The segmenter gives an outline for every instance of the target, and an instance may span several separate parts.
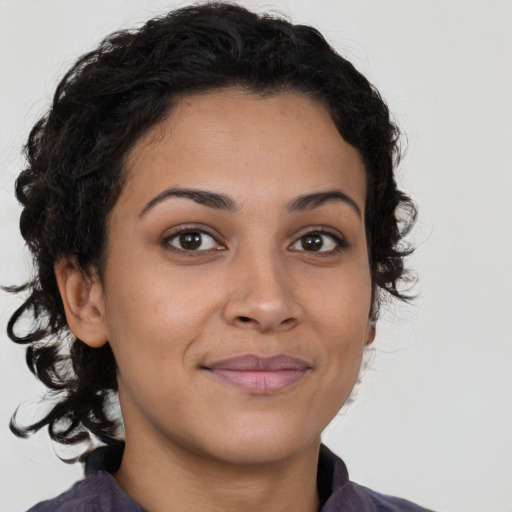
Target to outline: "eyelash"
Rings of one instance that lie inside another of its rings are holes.
[[[296,251],[296,249],[291,249],[294,245],[298,244],[307,237],[312,237],[319,234],[322,237],[328,237],[333,241],[335,246],[333,249],[325,251],[315,251],[299,250],[296,252],[300,252],[317,257],[327,258],[336,256],[349,247],[348,243],[342,236],[319,226],[318,228],[308,228],[308,230],[300,234],[293,244],[289,246],[291,250]]]
[[[186,226],[166,237],[162,241],[162,246],[168,250],[184,255],[192,257],[207,253],[214,251],[221,251],[227,249],[217,241],[217,237],[203,229],[191,226]],[[298,252],[325,258],[332,257],[337,255],[348,247],[346,240],[341,236],[323,228],[310,228],[306,231],[302,232],[288,248],[294,252]],[[216,248],[205,249],[201,250],[186,249],[173,246],[172,242],[182,235],[191,234],[195,233],[205,235],[213,240],[217,244]],[[333,249],[325,251],[306,251],[302,242],[303,250],[292,248],[297,244],[301,243],[306,237],[312,237],[319,234],[322,237],[328,237],[334,242],[335,246]]]
[[[206,253],[211,253],[212,250],[219,251],[227,249],[217,241],[217,237],[203,229],[191,226],[184,227],[166,237],[162,241],[162,246],[168,250],[191,257]],[[203,236],[205,235],[212,239],[218,246],[214,249],[193,250],[175,247],[172,245],[172,241],[178,239],[181,235],[194,234],[197,233]]]

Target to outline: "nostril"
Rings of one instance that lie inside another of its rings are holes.
[[[246,323],[250,322],[252,320],[248,317],[244,316],[240,316],[238,317],[241,322]]]

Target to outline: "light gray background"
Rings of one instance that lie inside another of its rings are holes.
[[[256,1],[239,2],[262,9],[277,8],[295,21],[313,24],[378,87],[408,138],[408,153],[400,168],[400,184],[419,202],[420,218],[414,237],[420,246],[412,262],[420,277],[419,298],[413,307],[394,307],[379,324],[371,363],[363,378],[363,385],[355,402],[334,421],[325,435],[325,442],[346,460],[353,479],[385,493],[401,495],[438,510],[457,512],[512,512],[512,228],[512,2],[504,0],[374,0]],[[27,278],[29,261],[16,227],[19,210],[12,193],[13,183],[21,164],[19,150],[33,123],[47,106],[58,79],[78,55],[92,48],[108,32],[137,23],[184,2],[152,0],[0,0],[0,283],[19,284]],[[63,464],[57,459],[45,433],[28,440],[17,440],[6,428],[11,413],[22,400],[35,400],[42,392],[25,367],[23,350],[6,340],[3,327],[19,300],[3,293],[0,302],[0,511],[22,511],[41,499],[56,495],[80,476],[80,468]]]

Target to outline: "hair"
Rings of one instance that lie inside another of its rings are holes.
[[[53,268],[60,259],[72,258],[84,273],[103,272],[108,216],[123,188],[126,155],[149,129],[166,118],[181,96],[235,86],[262,96],[295,90],[319,100],[327,107],[341,136],[361,153],[368,178],[365,224],[373,289],[373,316],[386,296],[407,300],[402,288],[407,276],[403,260],[412,250],[403,241],[417,214],[412,200],[397,188],[393,170],[400,156],[399,132],[377,90],[312,27],[294,24],[275,16],[255,14],[240,6],[224,3],[211,3],[179,9],[145,23],[140,29],[119,31],[105,38],[97,48],[81,57],[60,81],[48,112],[34,125],[24,150],[27,164],[16,181],[16,196],[23,207],[19,228],[34,258],[34,277],[27,285],[11,289],[29,296],[10,318],[6,331],[14,342],[27,345],[26,358],[29,369],[47,387],[55,399],[49,412],[37,422],[21,428],[12,418],[11,431],[23,438],[47,425],[51,439],[64,444],[99,441],[107,443],[114,438],[121,420],[110,415],[110,395],[117,393],[116,364],[109,343],[99,348],[91,348],[70,333]],[[17,335],[14,328],[27,316],[34,320],[28,334]]]

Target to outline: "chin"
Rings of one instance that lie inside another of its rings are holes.
[[[318,449],[320,442],[320,432],[307,432],[304,424],[285,425],[281,422],[274,424],[267,421],[260,421],[254,420],[242,428],[239,424],[234,428],[225,429],[228,434],[210,444],[214,446],[212,456],[234,465],[244,465],[248,464],[257,465],[274,464],[287,460],[308,449]]]
[[[224,461],[234,465],[264,465],[277,464],[288,460],[307,449],[307,448],[318,447],[320,443],[320,438],[312,442],[298,444],[290,440],[284,440],[280,436],[274,436],[274,440],[262,439],[232,444],[224,450],[220,454]]]

